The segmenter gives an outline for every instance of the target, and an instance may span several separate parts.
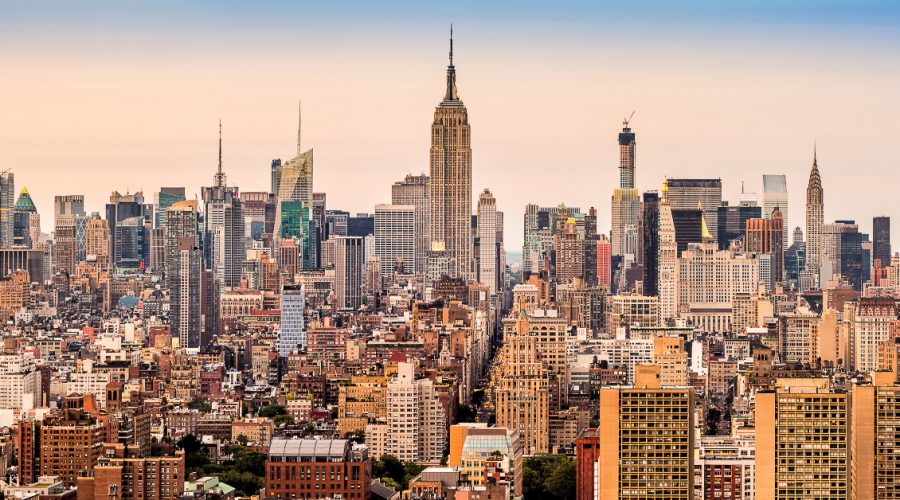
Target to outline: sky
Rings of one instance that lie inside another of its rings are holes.
[[[517,253],[522,243],[522,216],[526,203],[597,207],[600,230],[609,231],[610,197],[618,182],[617,136],[623,117],[635,111],[631,126],[637,135],[636,187],[659,190],[664,177],[722,177],[724,198],[736,202],[742,189],[762,193],[762,174],[788,175],[790,227],[803,226],[805,191],[815,143],[823,180],[827,220],[856,219],[867,233],[876,214],[900,219],[896,196],[900,173],[900,4],[883,0],[838,1],[672,2],[667,1],[445,2],[254,2],[222,1],[90,2],[10,0],[0,5],[0,169],[15,172],[17,190],[27,186],[41,214],[44,231],[52,230],[53,195],[84,193],[88,210],[102,212],[111,191],[143,191],[149,201],[160,186],[185,186],[192,195],[211,183],[217,162],[218,119],[223,120],[223,164],[229,182],[244,191],[267,190],[272,158],[290,159],[296,149],[298,99],[303,107],[303,148],[315,148],[315,190],[327,192],[328,208],[371,213],[375,204],[390,202],[390,185],[408,173],[427,172],[431,121],[444,91],[450,23],[454,26],[457,82],[472,125],[473,203],[484,188],[492,190],[505,217],[507,250]]]

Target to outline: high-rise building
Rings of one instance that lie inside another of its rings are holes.
[[[868,235],[858,232],[858,225],[852,220],[839,220],[822,226],[821,241],[821,278],[824,284],[831,280],[835,275],[839,275],[857,290],[862,290],[862,286],[869,276],[869,265],[864,265],[864,261],[868,261],[864,254],[863,242],[868,240]]]
[[[594,497],[603,500],[644,499],[648,498],[693,499],[694,421],[693,389],[687,388],[660,388],[659,371],[657,366],[638,365],[634,388],[603,388],[600,392],[600,421],[599,433],[608,445],[601,445],[597,465],[599,482]]]
[[[56,413],[46,416],[39,426],[39,441],[40,445],[39,458],[41,476],[58,476],[66,485],[75,486],[78,478],[86,471],[92,470],[101,456],[102,449],[106,434],[106,424],[93,414],[86,411],[84,396],[71,395],[64,400],[64,408]]]
[[[700,208],[676,209],[670,205],[670,209],[675,232],[675,237],[677,245],[677,255],[680,256],[687,249],[690,244],[703,242],[704,213]]]
[[[283,285],[281,292],[281,320],[278,338],[278,352],[281,357],[287,358],[291,351],[306,349],[305,306],[304,285]]]
[[[203,250],[206,267],[214,271],[219,288],[231,288],[239,286],[241,275],[241,266],[246,256],[244,237],[244,224],[241,201],[238,197],[238,188],[234,186],[227,186],[226,176],[222,169],[222,130],[220,121],[219,129],[218,168],[214,178],[213,186],[201,188],[201,193],[204,204],[203,231]]]
[[[162,216],[166,208],[179,201],[186,200],[185,187],[161,187],[159,192],[155,193],[155,203],[156,205],[154,215],[154,227],[157,228],[162,226],[163,222]]]
[[[743,241],[746,230],[746,224],[748,220],[762,218],[762,208],[751,202],[735,205],[729,205],[724,202],[718,208],[717,212],[718,224],[718,235],[717,239],[720,250],[730,249],[734,240],[739,240]]]
[[[809,277],[810,285],[815,288],[820,288],[823,284],[820,276],[823,254],[824,197],[822,183],[817,163],[817,155],[814,151],[814,160],[809,178],[806,196],[806,273]]]
[[[722,203],[722,188],[721,179],[690,179],[684,178],[680,179],[668,178],[666,182],[668,191],[667,198],[673,210],[691,210],[698,209],[702,210],[711,235],[715,239],[718,235],[718,219],[717,212]]]
[[[75,221],[76,215],[68,214],[63,213],[56,216],[54,229],[53,264],[53,273],[67,272],[74,275],[76,263],[76,226]]]
[[[335,238],[335,306],[339,309],[358,309],[362,303],[362,291],[364,272],[364,239],[360,237],[338,236]]]
[[[450,60],[447,72],[446,92],[444,98],[436,108],[431,131],[429,193],[430,197],[429,226],[431,243],[441,243],[450,257],[450,276],[467,279],[473,275],[473,245],[470,226],[472,209],[472,165],[471,132],[465,105],[458,97],[455,68],[453,64],[453,39],[451,30],[450,49]]]
[[[756,481],[755,492],[757,500],[784,500],[816,498],[826,499],[849,498],[850,492],[850,397],[846,392],[835,392],[828,389],[826,379],[780,379],[776,391],[762,391],[756,394],[755,423],[755,469]]]
[[[444,450],[448,443],[446,416],[437,390],[432,380],[427,378],[415,379],[415,363],[402,362],[397,365],[397,376],[388,382],[386,396],[386,417],[384,423],[369,424],[366,428],[366,436],[374,436],[373,443],[385,443],[386,447],[382,449],[377,445],[372,447],[372,454],[379,457],[389,453],[404,462],[408,461],[421,462],[438,461],[444,456]],[[386,435],[389,439],[377,439],[378,434]]]
[[[889,267],[892,254],[891,251],[890,217],[885,216],[873,217],[873,229],[872,240],[873,244],[872,257],[873,263],[880,262],[880,267]]]
[[[111,244],[114,267],[121,269],[139,270],[149,264],[149,246],[148,229],[145,225],[145,220],[143,216],[135,216],[125,219],[121,219],[115,224],[115,228],[111,235]]]
[[[505,336],[497,371],[495,394],[496,426],[517,431],[522,441],[524,455],[531,455],[549,452],[549,425],[550,373],[539,348],[538,337],[530,333],[528,314],[523,306],[520,310],[513,332]]]
[[[56,195],[54,202],[54,216],[58,216],[64,214],[85,216],[84,199],[84,195]]]
[[[417,241],[416,224],[416,208],[412,205],[388,205],[382,204],[375,206],[374,224],[375,250],[375,255],[380,261],[382,276],[392,280],[398,265],[402,264],[403,272],[409,274],[417,274],[416,261],[416,245]]]
[[[429,192],[429,177],[423,174],[418,176],[408,175],[401,181],[395,182],[392,187],[392,197],[391,204],[396,205],[411,205],[415,207],[415,219],[416,223],[415,232],[416,236],[415,257],[415,270],[420,277],[424,276],[426,255],[429,248],[429,217],[430,201]]]
[[[763,254],[770,254],[772,258],[772,282],[781,283],[784,279],[784,245],[782,239],[785,233],[784,228],[784,221],[780,211],[777,206],[767,219],[749,219],[746,223],[746,240],[745,248],[747,252]]]
[[[658,295],[658,269],[659,247],[659,210],[660,198],[656,191],[644,192],[642,206],[641,229],[641,240],[640,254],[638,260],[642,265],[642,276],[644,295]]]
[[[634,184],[635,178],[636,136],[629,125],[629,118],[623,121],[623,128],[618,137],[620,155],[619,160],[620,186],[613,192],[611,214],[612,214],[610,239],[612,255],[620,256],[629,255],[637,255],[639,251],[637,237],[641,217],[640,208],[640,196]]]
[[[733,301],[736,293],[752,293],[756,291],[759,281],[759,264],[757,259],[749,255],[735,254],[726,250],[719,250],[715,242],[709,241],[701,244],[691,244],[678,260],[677,274],[678,306],[680,311],[686,310],[692,304],[708,304],[717,303],[730,305]]]
[[[16,195],[14,183],[14,175],[11,171],[7,170],[0,174],[0,247],[9,247],[13,245],[14,239],[14,229],[15,207]]]
[[[272,246],[272,240],[274,231],[276,208],[274,195],[269,192],[245,192],[241,193],[242,214],[245,222],[244,229],[245,240],[248,247],[254,242],[262,242],[264,246]]]
[[[784,222],[784,234],[782,239],[786,247],[789,240],[789,213],[787,184],[785,175],[771,175],[763,174],[763,218],[771,218],[773,213],[776,208],[780,211]]]
[[[500,278],[503,271],[500,267],[500,243],[498,239],[502,225],[495,198],[489,190],[485,189],[479,197],[477,212],[477,227],[479,242],[479,258],[478,281],[483,284],[488,286],[491,294],[497,293],[500,286]]]
[[[660,321],[666,322],[675,317],[678,312],[677,276],[678,270],[678,245],[676,237],[676,230],[673,218],[673,212],[666,199],[666,189],[664,185],[663,192],[663,198],[659,207],[659,222],[657,270],[657,285],[658,289]]]
[[[878,498],[897,498],[900,494],[900,463],[893,458],[900,444],[900,438],[896,431],[896,423],[900,416],[900,388],[896,384],[896,375],[893,371],[874,373],[871,385],[853,385],[851,397],[851,414],[850,435],[851,482],[853,499]]]
[[[35,205],[26,188],[23,188],[14,206],[13,223],[13,233],[12,244],[16,246],[22,246],[30,248],[40,240],[40,218]]]
[[[881,343],[892,340],[892,321],[898,318],[898,309],[894,299],[886,297],[864,297],[859,299],[852,317],[852,335],[850,349],[852,355],[851,368],[861,372],[868,373],[875,371],[878,367],[878,348]]]
[[[202,253],[199,247],[195,236],[183,236],[178,238],[174,256],[174,266],[167,270],[167,280],[170,284],[170,327],[172,336],[179,339],[179,345],[184,348],[202,348],[201,329],[201,299],[202,285],[201,281],[202,267]]]
[[[106,207],[106,218],[112,237],[112,241],[110,253],[114,258],[118,255],[123,255],[132,260],[128,261],[129,266],[133,265],[137,268],[136,262],[132,262],[139,251],[133,248],[123,251],[118,248],[118,235],[131,238],[131,242],[139,237],[136,233],[138,227],[144,228],[144,218],[147,212],[147,208],[144,204],[143,192],[121,194],[115,191],[110,194],[110,200]],[[121,231],[116,230],[121,222],[128,219],[132,219],[128,224],[128,229]],[[119,266],[119,260],[115,258],[116,266]],[[79,242],[83,242],[83,237],[78,237]],[[140,238],[143,244],[143,234]],[[79,253],[84,252],[82,247]],[[132,220],[137,218],[141,220]]]
[[[88,218],[86,227],[85,248],[87,258],[96,262],[101,269],[108,270],[111,264],[110,254],[111,240],[111,236],[107,222],[100,217],[96,212]]]
[[[301,136],[302,115],[298,112],[298,122],[297,155],[280,166],[274,176],[277,183],[276,194],[276,202],[275,235],[281,234],[280,227],[283,220],[281,216],[281,202],[288,201],[302,202],[303,206],[311,209],[313,205],[313,185],[314,159],[313,148],[302,152]],[[273,161],[273,168],[276,167]]]
[[[575,218],[570,217],[566,220],[562,231],[556,235],[556,279],[558,283],[563,284],[571,283],[575,278],[579,279],[583,278],[583,248],[584,242],[578,233]]]
[[[609,291],[611,286],[611,258],[612,254],[611,249],[611,243],[605,235],[600,235],[596,242],[597,248],[597,282],[598,286],[604,287]]]
[[[105,454],[101,457],[89,476],[79,477],[77,481],[78,498],[130,500],[174,500],[182,498],[186,484],[184,451],[179,450],[172,456],[143,456],[133,453],[132,448],[119,444],[108,444],[104,446]]]

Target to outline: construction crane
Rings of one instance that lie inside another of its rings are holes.
[[[628,126],[636,111],[632,111],[632,112],[628,117],[623,120],[623,124],[624,128],[628,128]]]

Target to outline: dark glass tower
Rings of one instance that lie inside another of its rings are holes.
[[[886,216],[873,217],[873,242],[872,257],[873,261],[880,260],[881,267],[886,267],[890,264],[891,254],[890,225],[890,218]]]

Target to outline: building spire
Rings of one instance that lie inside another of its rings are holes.
[[[226,183],[225,175],[222,168],[222,123],[220,118],[219,123],[219,130],[218,153],[218,167],[217,172],[215,176],[215,186],[220,187],[224,187]]]
[[[813,162],[814,167],[817,167],[817,141],[814,140],[814,164]]]
[[[451,23],[450,36],[450,40],[449,63],[447,71],[447,87],[444,100],[447,101],[453,101],[458,100],[456,81],[455,68],[453,62],[453,29]]]
[[[301,143],[302,117],[302,101],[298,101],[298,121],[297,144],[297,153],[299,156],[302,152]]]

